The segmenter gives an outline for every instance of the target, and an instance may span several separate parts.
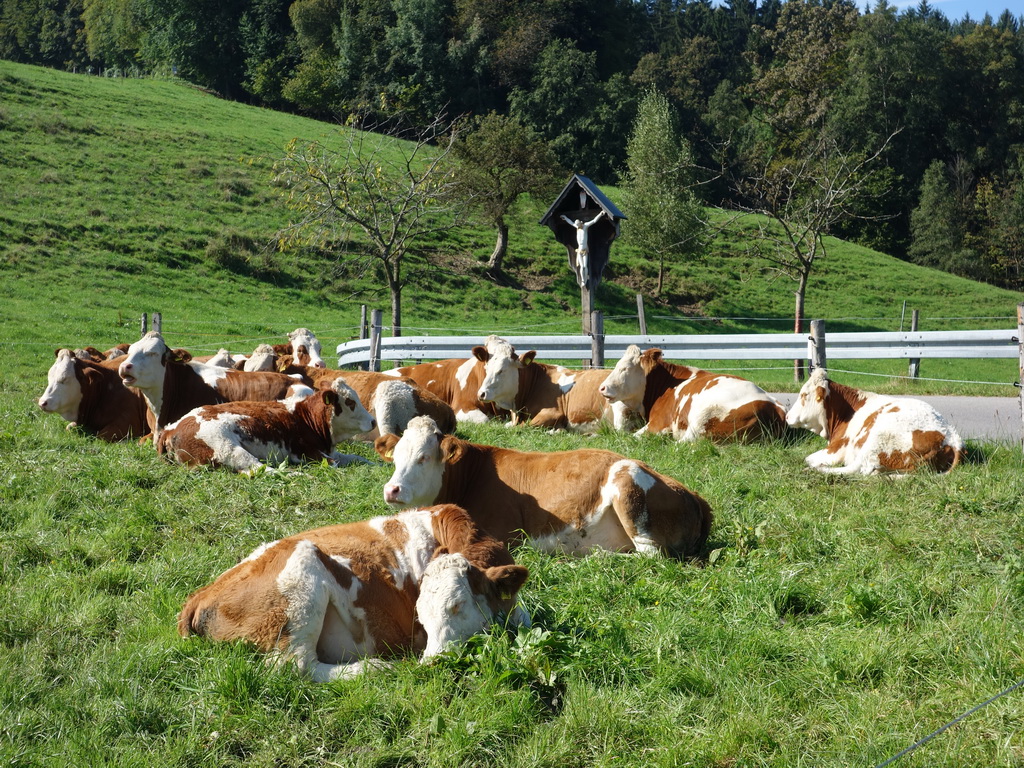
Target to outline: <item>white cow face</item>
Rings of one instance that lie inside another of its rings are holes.
[[[640,411],[643,404],[644,393],[646,386],[646,374],[641,364],[641,350],[635,345],[630,345],[626,350],[623,356],[599,388],[600,393],[611,402],[621,402],[634,411]]]
[[[375,421],[373,417],[362,404],[356,392],[345,382],[339,378],[332,382],[331,388],[338,396],[338,400],[332,420],[332,438],[336,442],[347,437],[372,430],[375,426]]]
[[[482,403],[492,403],[503,410],[515,411],[515,403],[519,388],[519,370],[531,362],[535,353],[531,351],[525,354],[522,359],[517,355],[512,345],[496,336],[489,336],[485,347],[475,346],[472,351],[474,356],[484,364],[484,377],[476,396]]]
[[[828,395],[829,385],[825,369],[817,367],[803,385],[795,401],[786,414],[786,419],[788,426],[796,428],[805,428],[827,439],[827,421],[825,405],[825,399]]]
[[[517,592],[526,578],[526,569],[521,566],[500,566],[481,571],[459,554],[440,554],[429,563],[420,584],[420,592],[416,605],[417,618],[426,631],[427,643],[421,659],[426,660],[484,630],[498,618],[499,614],[511,612],[515,605]]]
[[[145,390],[162,389],[165,371],[165,365],[170,351],[159,333],[150,331],[141,339],[130,346],[127,354],[117,370],[125,386],[130,386]]]
[[[288,334],[291,345],[293,358],[296,363],[300,363],[300,358],[303,358],[303,348],[308,359],[307,366],[317,368],[327,368],[321,356],[321,344],[313,332],[305,328],[299,328]]]
[[[441,489],[445,463],[441,448],[442,434],[430,417],[417,417],[410,420],[403,435],[396,442],[393,435],[383,436],[376,441],[376,448],[383,458],[393,460],[395,467],[392,476],[383,489],[384,499],[391,507],[400,508],[426,506],[433,503]]]
[[[69,349],[59,349],[55,360],[47,374],[47,385],[42,395],[38,400],[39,407],[45,412],[58,414],[67,421],[74,421],[77,417],[78,411],[83,395],[81,385],[75,373],[75,357]]]

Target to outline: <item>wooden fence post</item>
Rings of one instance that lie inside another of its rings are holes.
[[[602,310],[594,310],[592,314],[591,323],[592,350],[590,365],[591,368],[604,368],[604,338],[603,315]]]
[[[148,314],[144,311],[141,316],[140,337],[145,336],[148,331]]]
[[[920,358],[911,358],[909,361],[909,377],[913,379],[917,379],[919,375],[920,363]],[[915,309],[912,312],[911,329],[912,333],[918,331],[919,310]]]
[[[1018,323],[1017,328],[1019,371],[1018,385],[1021,410],[1022,424],[1022,448],[1024,448],[1024,304],[1017,304],[1017,317]]]
[[[811,320],[811,340],[813,356],[811,362],[811,369],[822,368],[827,368],[825,334],[825,320]]]
[[[158,333],[162,333],[162,314],[158,312],[153,312],[153,330]]]
[[[367,338],[368,330],[367,324],[368,320],[367,315],[367,307],[364,303],[361,307],[360,314],[359,339],[361,340]],[[357,367],[362,370],[368,370],[368,364],[364,362],[359,364]]]
[[[644,303],[642,294],[638,293],[636,297],[640,334],[643,336],[647,336],[647,327],[645,313]]]
[[[369,371],[380,372],[381,327],[382,321],[382,310],[378,309],[374,309],[371,314],[370,331],[370,350],[371,356],[369,364]]]

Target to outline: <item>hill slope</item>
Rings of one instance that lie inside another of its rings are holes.
[[[354,335],[359,303],[386,307],[388,297],[372,283],[344,276],[318,254],[272,254],[267,245],[288,217],[265,170],[291,137],[317,138],[335,130],[328,124],[224,101],[179,83],[147,80],[102,79],[0,61],[0,269],[6,300],[0,310],[6,344],[18,344],[18,360],[37,359],[61,345],[107,344],[135,339],[141,312],[163,311],[165,330],[176,344],[208,352],[225,343],[241,350],[302,324],[315,328],[327,348]],[[420,275],[420,285],[405,291],[406,332],[577,331],[579,298],[562,250],[537,222],[548,201],[523,201],[511,222],[510,285],[500,286],[479,278],[479,263],[491,249],[492,233],[485,228],[466,228],[441,244],[433,259],[443,268]],[[837,240],[811,282],[807,316],[829,318],[831,329],[898,329],[904,302],[922,312],[924,327],[1007,327],[1020,295],[912,265]],[[741,223],[727,225],[706,261],[672,266],[662,301],[647,300],[649,328],[658,333],[785,331],[791,327],[792,287],[746,255]],[[656,267],[629,245],[628,234],[617,245],[597,305],[608,314],[608,332],[636,331],[635,294],[652,288]]]

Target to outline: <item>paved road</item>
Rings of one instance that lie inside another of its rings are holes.
[[[952,423],[964,439],[991,440],[1020,443],[1024,433],[1019,398],[992,397],[923,396],[918,398],[931,404]],[[773,393],[774,397],[788,409],[795,399],[796,393]]]

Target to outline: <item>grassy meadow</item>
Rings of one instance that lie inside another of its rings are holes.
[[[149,445],[99,443],[35,407],[55,347],[135,341],[140,312],[162,311],[167,341],[203,353],[224,345],[241,352],[303,324],[315,330],[327,349],[353,336],[360,303],[384,306],[373,285],[335,273],[321,255],[270,252],[264,245],[287,219],[263,165],[294,135],[316,137],[331,126],[224,102],[177,83],[89,78],[0,62],[0,346],[7,360],[0,384],[0,764],[14,766],[502,766],[696,766],[702,768],[874,766],[1024,677],[1024,459],[1018,444],[970,443],[969,460],[947,476],[919,473],[905,479],[825,477],[804,468],[803,458],[823,444],[808,433],[765,445],[679,445],[661,436],[551,434],[490,424],[459,428],[469,440],[531,450],[603,447],[644,461],[707,497],[717,517],[703,559],[696,563],[610,554],[570,560],[519,547],[514,554],[532,573],[521,595],[535,628],[512,635],[498,628],[428,666],[404,657],[393,667],[350,681],[315,686],[290,668],[270,668],[251,648],[177,637],[175,617],[186,597],[263,542],[312,527],[388,513],[380,492],[391,468],[380,464],[242,477],[219,471],[189,471],[160,460]],[[406,295],[407,332],[574,332],[580,325],[574,283],[539,219],[547,201],[524,201],[513,222],[510,286],[480,281],[473,267],[491,250],[491,233],[483,228],[457,232]],[[896,330],[903,300],[923,313],[922,329],[1009,327],[1019,295],[919,268],[849,244],[833,242],[827,267],[812,283],[807,314],[827,318],[833,330]],[[785,329],[792,295],[746,256],[742,225],[725,230],[705,263],[673,266],[667,298],[647,305],[652,333]],[[895,764],[901,766],[1024,766],[1024,690],[988,705]],[[635,329],[635,293],[653,284],[653,267],[622,241],[600,296],[611,333]],[[925,361],[924,376],[1016,381],[1016,361]],[[903,373],[904,363],[856,361],[857,371]],[[787,371],[749,375],[764,386],[787,386]],[[945,394],[958,387],[921,381],[918,390]],[[968,393],[1015,395],[1005,384]],[[374,458],[368,444],[345,448]]]

